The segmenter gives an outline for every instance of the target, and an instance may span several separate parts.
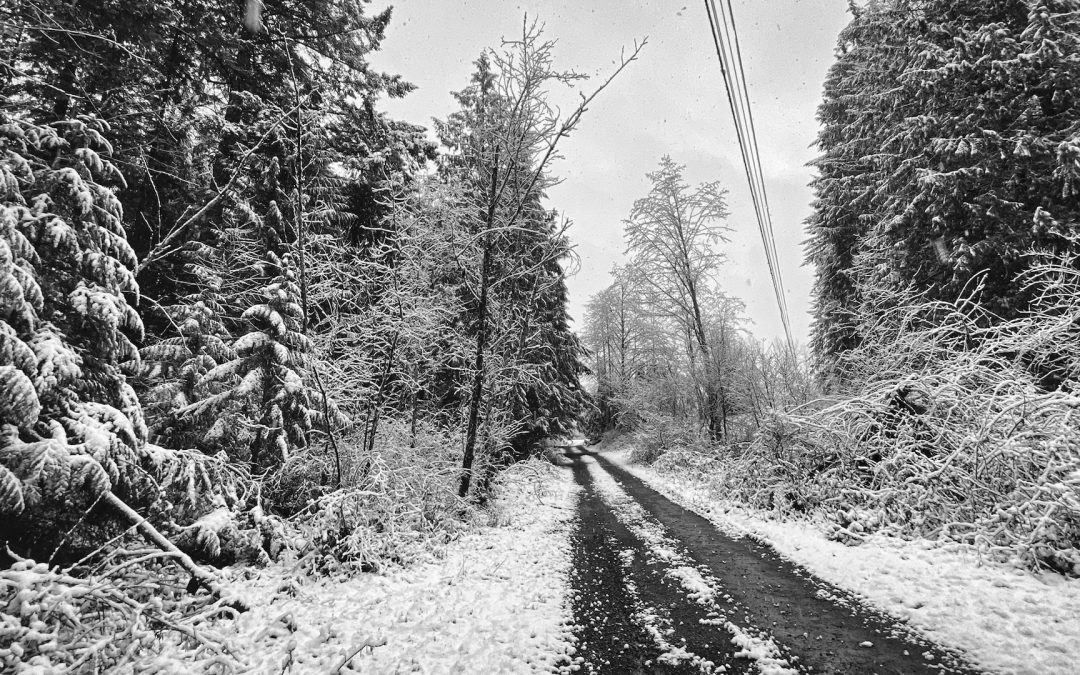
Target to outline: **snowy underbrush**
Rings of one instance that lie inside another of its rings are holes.
[[[138,664],[138,672],[177,672],[157,662],[164,651],[174,654],[165,661],[175,666],[179,658],[190,672],[220,672],[238,664],[221,632],[210,627],[217,619],[237,616],[233,600],[188,592],[188,581],[159,550],[120,547],[86,560],[75,568],[61,569],[22,558],[0,573],[0,670],[6,673],[99,672],[130,672]]]
[[[154,671],[157,657],[164,649],[178,655],[196,671],[210,672],[235,665],[225,641],[206,625],[224,616],[234,616],[241,607],[207,568],[198,568],[193,560],[215,564],[265,563],[284,546],[283,522],[261,512],[257,483],[240,467],[196,451],[175,451],[147,444],[144,480],[123,493],[150,518],[149,522],[110,492],[100,493],[86,504],[70,493],[54,520],[17,520],[14,527],[26,530],[19,547],[40,556],[44,563],[6,550],[11,565],[0,571],[0,670],[6,673],[97,672]],[[154,540],[149,546],[139,530]],[[202,577],[196,582],[192,570]]]
[[[696,453],[706,453],[710,447],[708,441],[683,420],[674,419],[668,415],[652,411],[646,406],[641,406],[637,415],[637,426],[632,433],[633,443],[629,447],[632,461],[650,464],[658,460],[670,451],[688,451]]]
[[[473,511],[455,540],[422,554],[414,549],[409,565],[383,565],[376,574],[362,572],[353,564],[315,571],[292,551],[267,568],[237,567],[227,571],[251,610],[211,627],[225,635],[242,672],[263,673],[428,672],[550,672],[569,652],[571,616],[564,601],[570,550],[567,538],[576,490],[568,471],[532,459],[503,471],[493,482],[492,497],[484,508]],[[164,654],[162,662],[172,658],[179,671],[183,655]]]
[[[281,491],[281,485],[258,481],[221,459],[160,450],[161,493],[155,512],[171,511],[174,522],[161,530],[197,560],[230,567],[205,570],[216,580],[210,593],[174,564],[176,556],[145,545],[132,526],[71,565],[58,566],[21,558],[0,573],[0,670],[6,673],[90,672],[264,672],[268,664],[302,672],[303,652],[311,654],[309,672],[333,672],[350,660],[365,661],[359,651],[386,643],[385,639],[357,640],[352,627],[367,636],[381,626],[389,633],[401,629],[412,646],[424,641],[409,628],[412,614],[430,612],[425,630],[434,630],[443,619],[459,621],[459,659],[481,647],[470,643],[468,623],[482,621],[493,637],[514,615],[513,601],[529,604],[509,638],[495,636],[509,663],[517,663],[513,638],[534,646],[527,659],[541,664],[563,652],[560,574],[565,561],[563,521],[571,513],[566,472],[538,459],[517,464],[495,476],[486,506],[468,505],[456,497],[457,465],[446,449],[455,443],[434,433],[406,439],[402,427],[389,423],[371,455],[351,450],[343,457],[343,487],[313,499],[309,508],[287,520],[264,514],[260,490]],[[406,664],[419,657],[408,649],[376,658],[374,663]],[[530,567],[521,578],[537,583],[516,588],[517,555],[526,555]],[[454,592],[455,574],[469,577],[467,588]],[[456,554],[464,560],[453,570],[445,561]],[[479,591],[490,579],[500,591]],[[423,592],[409,586],[419,574]],[[434,663],[453,654],[424,656]],[[488,618],[484,603],[500,608]],[[352,623],[342,628],[336,621],[346,615]],[[307,635],[298,646],[293,633]],[[393,610],[377,618],[366,613]],[[454,603],[470,608],[463,616]]]
[[[198,562],[218,567],[238,563],[267,564],[289,545],[285,521],[264,511],[263,484],[249,474],[244,466],[231,462],[222,453],[212,456],[193,450],[172,450],[149,446],[158,479],[157,498],[149,510],[150,519],[161,523],[164,533],[182,550]]]
[[[569,487],[566,481],[566,472],[561,468],[570,463],[561,454],[554,462],[545,457],[538,457],[515,463],[498,473],[491,482],[491,497],[482,508],[477,509],[472,520],[479,525],[493,527],[508,527],[525,519],[523,505],[535,504],[545,508],[550,507],[561,509],[568,507],[563,503],[567,498]]]
[[[375,571],[389,564],[408,564],[442,547],[461,534],[467,525],[464,518],[470,507],[457,496],[456,490],[460,469],[452,451],[459,443],[451,435],[432,430],[421,433],[414,439],[405,423],[393,421],[383,424],[371,454],[354,444],[346,443],[341,488],[318,497],[292,520],[299,533],[298,547],[302,558],[314,568],[329,572],[351,567],[361,571]]]
[[[873,531],[961,542],[995,558],[1080,576],[1080,324],[1080,273],[1074,257],[1042,256],[1035,260],[1025,281],[1035,300],[1031,313],[1010,322],[997,322],[967,298],[952,304],[908,298],[860,332],[868,338],[841,364],[854,388],[842,397],[768,419],[749,447],[704,453],[689,449],[669,450],[656,464],[657,470],[696,476],[730,499],[782,513],[824,513],[831,521],[832,537],[854,543]]]

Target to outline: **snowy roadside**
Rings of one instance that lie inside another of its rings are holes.
[[[259,571],[255,580],[237,581],[253,608],[236,619],[230,640],[252,672],[325,673],[349,672],[490,673],[550,672],[570,647],[570,611],[565,599],[570,550],[567,537],[577,489],[568,469],[529,463],[544,477],[538,481],[521,471],[505,483],[492,509],[493,526],[482,526],[449,545],[442,558],[379,574],[361,574],[339,579],[297,578],[289,567],[275,566]]]
[[[783,556],[803,566],[825,580],[860,595],[872,605],[910,623],[933,641],[965,651],[976,665],[987,670],[1021,674],[1074,674],[1080,659],[1080,581],[1049,573],[1035,574],[979,560],[974,552],[924,541],[905,541],[879,535],[870,536],[859,547],[828,540],[820,529],[808,521],[778,521],[733,505],[714,495],[702,483],[629,462],[629,446],[614,450],[602,451],[604,457],[632,473],[675,502],[704,516],[731,536],[751,535],[769,543]]]

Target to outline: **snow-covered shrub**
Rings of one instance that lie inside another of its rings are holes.
[[[186,579],[178,577],[162,555],[155,551],[119,549],[95,562],[94,569],[61,570],[24,558],[0,572],[0,670],[15,675],[60,672],[116,672],[125,667],[139,671],[176,672],[179,666],[189,672],[208,672],[213,666],[225,671],[240,666],[230,654],[226,642],[208,626],[210,620],[233,611],[205,595],[195,596],[185,592]],[[172,660],[159,664],[160,653],[168,646]]]
[[[651,410],[642,409],[637,412],[638,422],[633,433],[635,441],[631,453],[631,461],[651,464],[671,450],[691,448],[700,451],[705,450],[709,445],[707,437],[686,420],[673,418],[669,415]]]
[[[140,336],[143,324],[127,298],[138,298],[134,272],[136,257],[126,240],[120,204],[108,183],[123,183],[122,175],[107,158],[112,148],[102,135],[106,124],[88,117],[41,126],[0,113],[0,304],[0,511],[9,516],[48,502],[90,498],[110,489],[128,493],[142,477],[146,431],[140,405],[120,366],[138,356],[131,339]]]
[[[345,458],[345,469],[342,488],[322,497],[296,519],[307,540],[311,562],[316,569],[332,571],[344,566],[366,571],[378,569],[388,564],[406,564],[438,549],[466,527],[463,517],[469,506],[457,496],[458,459],[447,449],[457,447],[460,441],[454,435],[431,428],[421,429],[413,441],[408,425],[397,421],[388,421],[381,426],[372,455],[368,455],[346,439],[345,445],[354,449]]]
[[[147,447],[153,471],[160,485],[151,513],[156,521],[169,524],[167,529],[176,545],[195,559],[219,566],[241,562],[263,564],[276,557],[287,544],[287,537],[283,520],[264,512],[259,483],[252,478],[244,466],[231,462],[224,451],[210,456],[197,450],[173,450],[151,445]]]
[[[566,489],[558,482],[559,471],[557,463],[536,455],[528,459],[516,462],[500,471],[490,482],[490,493],[491,497],[477,513],[482,523],[494,527],[504,527],[513,525],[531,510],[529,504],[536,502],[543,503],[556,500],[558,496],[557,491],[561,488]]]
[[[854,542],[872,529],[970,543],[995,556],[1080,575],[1080,321],[1080,268],[1076,255],[1036,255],[1023,281],[1038,299],[1030,313],[1010,322],[992,321],[969,296],[954,303],[928,302],[912,296],[882,304],[896,307],[861,328],[864,343],[842,361],[852,390],[811,410],[792,414],[775,413],[747,450],[708,466],[709,482],[731,498],[776,510],[816,510],[832,518],[835,538]]]
[[[773,412],[759,426],[755,442],[749,445],[704,447],[687,445],[670,449],[652,463],[655,470],[705,484],[717,497],[767,510],[804,513],[813,510],[830,492],[814,480],[828,454],[811,443],[801,427],[784,420],[784,416]]]
[[[336,489],[336,465],[331,453],[314,445],[293,454],[279,467],[263,479],[263,495],[269,499],[271,508],[276,512],[286,517],[302,512],[320,498]]]

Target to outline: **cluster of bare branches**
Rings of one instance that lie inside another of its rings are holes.
[[[123,546],[98,551],[64,570],[46,563],[21,558],[0,572],[0,666],[6,672],[112,672],[134,663],[154,664],[166,670],[182,667],[205,671],[234,669],[241,664],[230,652],[227,636],[211,625],[218,619],[237,615],[234,601],[187,593],[187,579],[175,573],[166,553],[137,546],[130,548]]]

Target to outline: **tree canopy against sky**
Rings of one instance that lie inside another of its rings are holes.
[[[1032,302],[1018,278],[1031,248],[1063,249],[1080,218],[1077,184],[1080,173],[1080,19],[1075,2],[1007,0],[943,2],[874,1],[856,9],[851,24],[840,36],[836,63],[830,71],[819,116],[822,123],[815,210],[809,222],[808,261],[816,266],[813,342],[818,355],[826,359],[857,344],[853,317],[878,311],[890,292],[909,287],[929,298],[951,300],[981,284],[978,301],[998,317],[1012,318]]]
[[[627,249],[631,256],[631,268],[653,297],[651,306],[677,323],[692,338],[705,372],[703,382],[706,392],[706,418],[711,435],[716,439],[722,435],[722,410],[717,389],[721,384],[713,371],[714,360],[707,330],[709,307],[715,300],[717,274],[725,255],[718,247],[727,237],[725,190],[716,182],[707,182],[692,188],[683,179],[684,167],[675,163],[669,156],[663,156],[658,170],[647,174],[652,186],[648,195],[637,200],[625,224]]]

